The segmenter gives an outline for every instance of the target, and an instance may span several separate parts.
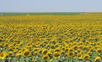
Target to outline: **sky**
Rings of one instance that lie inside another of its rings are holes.
[[[102,12],[102,0],[0,0],[0,12]]]

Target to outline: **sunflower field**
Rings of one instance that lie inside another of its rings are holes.
[[[55,16],[40,15],[36,16],[12,16],[0,17],[0,62],[102,62],[102,16],[87,16],[83,15],[67,16]]]

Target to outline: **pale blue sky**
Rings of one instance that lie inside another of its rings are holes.
[[[102,0],[0,0],[0,12],[102,12]]]

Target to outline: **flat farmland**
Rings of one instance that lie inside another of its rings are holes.
[[[18,16],[19,15],[13,16],[12,15],[8,16],[6,14],[6,18],[5,16],[0,17],[0,62],[7,62],[5,61],[12,62],[85,62],[83,61],[93,62],[102,61],[102,23],[102,16],[96,14],[90,13],[95,16],[88,16],[91,14],[89,13],[85,14],[87,15],[83,14],[69,15],[70,16],[62,15],[32,15],[26,16],[28,15]],[[70,14],[72,14],[71,12]]]

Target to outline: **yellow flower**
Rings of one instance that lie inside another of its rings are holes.
[[[82,51],[79,49],[77,49],[77,52],[80,53]]]
[[[95,61],[100,61],[101,59],[101,57],[97,57],[96,56]]]
[[[68,57],[68,53],[65,53],[65,57]]]
[[[75,50],[79,48],[78,47],[76,44],[74,47]]]
[[[52,43],[51,48],[55,48],[55,45],[53,44]]]
[[[60,57],[62,55],[58,52],[54,52],[53,58],[54,57]]]
[[[43,55],[47,54],[48,52],[47,48],[46,50],[45,48],[42,52]]]
[[[74,60],[76,57],[73,57]]]
[[[32,61],[34,61],[34,58],[32,58]]]
[[[65,50],[65,47],[62,47],[62,50]]]
[[[90,59],[90,56],[87,54],[85,54],[83,58],[83,59],[88,60]]]
[[[34,51],[38,51],[40,49],[38,48],[34,48],[33,52]]]
[[[46,47],[50,47],[49,43],[48,45],[47,43]]]
[[[46,55],[42,57],[42,60],[46,60],[45,61],[49,60],[49,56],[47,55]]]
[[[36,56],[40,55],[35,51],[34,54]]]
[[[80,52],[78,55],[77,53],[77,58],[80,59],[82,59],[82,54]]]
[[[90,51],[88,52],[86,53],[90,55],[93,53]]]
[[[69,57],[73,57],[74,56],[74,52],[69,52],[68,55]]]
[[[42,53],[42,51],[40,50],[37,52]]]
[[[97,49],[97,52],[100,53],[102,52],[102,50],[101,49]]]
[[[14,53],[17,53],[17,50],[14,50]]]
[[[30,56],[31,54],[32,53],[28,50],[26,50],[25,52],[24,50],[23,56],[26,57]]]
[[[52,59],[49,60],[52,61]]]
[[[4,50],[0,55],[0,59],[2,59],[3,60],[7,55]]]
[[[65,54],[65,52],[63,51],[61,51],[61,54]]]
[[[15,56],[21,58],[21,54],[19,53],[20,54],[16,54]]]
[[[74,49],[70,48],[72,49],[69,49],[69,52],[74,52]]]
[[[57,48],[59,46],[57,42],[55,45]]]
[[[65,48],[65,51],[68,52],[69,48]]]
[[[56,48],[55,51],[56,52],[60,52],[60,48]]]
[[[8,53],[8,57],[10,57],[14,55],[12,54],[14,53],[10,52]]]
[[[51,55],[53,54],[50,52],[48,52],[49,57]]]

